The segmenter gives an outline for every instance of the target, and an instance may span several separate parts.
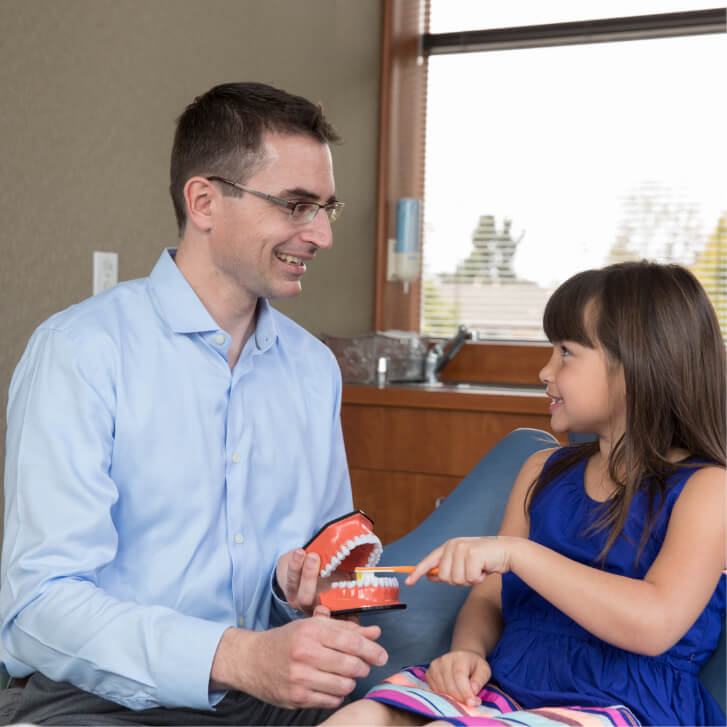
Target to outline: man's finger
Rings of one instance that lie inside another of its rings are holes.
[[[300,604],[305,608],[312,608],[315,602],[317,593],[318,579],[320,567],[320,557],[315,553],[307,553],[304,559],[297,590],[297,598]]]
[[[373,640],[379,638],[381,631],[378,626],[369,626],[363,627],[348,621],[331,620],[326,623],[336,628],[328,628],[321,638],[321,644],[330,649],[362,659],[368,664],[382,666],[388,661],[388,653]]]
[[[357,620],[342,618],[335,618],[334,620],[336,624],[346,630],[358,632],[367,639],[374,641],[380,637],[381,633],[381,629],[378,625],[360,626]]]
[[[301,664],[301,669],[293,671],[291,682],[308,692],[300,706],[322,706],[336,699],[341,700],[355,688],[355,678],[342,675],[336,672]]]
[[[305,555],[305,551],[300,547],[292,552],[288,562],[288,566],[286,575],[285,592],[286,597],[290,600],[298,590]]]

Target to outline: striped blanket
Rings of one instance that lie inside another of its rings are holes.
[[[405,669],[372,688],[365,697],[434,719],[446,721],[454,725],[473,726],[507,726],[556,727],[561,724],[578,727],[631,726],[640,724],[629,709],[620,705],[605,707],[546,707],[528,710],[524,710],[510,697],[493,685],[487,684],[479,694],[482,703],[476,707],[469,707],[447,696],[432,692],[426,682],[426,667],[414,666]]]

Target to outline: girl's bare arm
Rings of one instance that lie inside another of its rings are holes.
[[[705,467],[692,475],[674,506],[663,545],[657,557],[642,580],[612,574],[571,560],[549,549],[526,540],[512,541],[510,568],[537,592],[593,634],[616,646],[648,655],[657,655],[667,650],[681,638],[696,620],[708,602],[725,567],[726,497],[725,471],[716,467]]]
[[[524,519],[521,514],[530,478],[518,477],[510,497],[499,538],[462,538],[449,541],[425,558],[408,580],[414,581],[431,567],[438,566],[440,579],[463,585],[476,583],[471,598],[488,593],[485,574],[512,571],[542,596],[594,635],[618,647],[649,655],[661,654],[679,640],[695,621],[710,599],[727,561],[725,554],[727,489],[724,469],[706,466],[692,475],[674,506],[663,546],[643,580],[620,576],[572,560],[521,535]],[[469,624],[469,609],[463,608],[463,624]],[[480,635],[481,648],[486,649],[490,641]],[[538,461],[535,455],[522,470]]]

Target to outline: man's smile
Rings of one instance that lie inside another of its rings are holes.
[[[280,260],[285,263],[299,266],[305,268],[305,264],[303,260],[299,257],[297,257],[288,253],[279,252],[275,251],[275,256]]]

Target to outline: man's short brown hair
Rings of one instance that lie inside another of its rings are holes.
[[[243,183],[263,159],[262,140],[264,132],[272,132],[307,135],[323,143],[334,143],[340,140],[336,130],[325,118],[321,107],[304,98],[261,83],[248,82],[218,85],[193,101],[184,111],[178,120],[171,156],[170,173],[170,190],[180,236],[184,230],[186,222],[186,205],[184,197],[184,184],[193,176],[219,176]],[[235,189],[227,189],[226,194],[236,194]]]

